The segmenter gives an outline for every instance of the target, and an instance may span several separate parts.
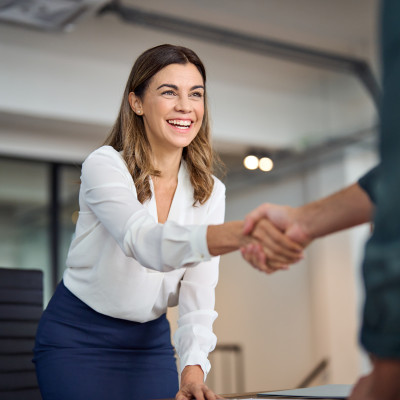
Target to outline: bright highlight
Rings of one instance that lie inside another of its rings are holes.
[[[271,159],[267,157],[264,157],[259,160],[259,164],[258,165],[259,169],[265,172],[271,171],[272,170],[274,165],[272,160]]]
[[[249,155],[245,157],[243,163],[245,167],[246,168],[250,170],[254,170],[258,168],[259,162],[259,161],[257,157],[253,155]]]

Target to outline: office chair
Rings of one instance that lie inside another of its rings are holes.
[[[28,270],[0,268],[0,400],[41,400],[34,367],[32,362],[34,342],[37,326],[43,310],[43,272],[36,270]]]

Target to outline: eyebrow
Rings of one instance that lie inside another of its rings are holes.
[[[178,86],[171,84],[161,84],[157,89],[157,90],[163,87],[166,87],[171,88],[177,90],[178,90]],[[203,85],[195,85],[190,88],[190,90],[201,89],[205,90]]]

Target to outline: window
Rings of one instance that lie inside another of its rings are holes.
[[[78,203],[80,166],[76,166],[53,163],[5,158],[0,158],[0,267],[27,269],[41,269],[44,273],[44,305],[48,302],[55,288],[56,283],[61,279],[65,264],[65,259],[74,230],[74,224]]]

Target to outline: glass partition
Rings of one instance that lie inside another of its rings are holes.
[[[75,226],[79,210],[79,204],[78,200],[80,184],[80,174],[81,170],[80,166],[62,166],[59,170],[59,186],[60,190],[59,197],[59,243],[57,280],[59,281],[62,277],[63,272],[65,268],[65,262],[71,240],[75,231]]]
[[[75,226],[74,222],[78,208],[78,199],[80,166],[58,165],[56,178],[58,191],[55,213],[50,212],[54,207],[54,191],[51,173],[53,164],[45,162],[0,158],[0,267],[7,268],[30,269],[38,269],[44,271],[44,304],[46,305],[54,290],[54,284],[61,279],[66,256]],[[59,230],[55,235],[58,239],[55,243],[52,239],[54,225]],[[52,254],[58,254],[58,263],[52,263]]]

